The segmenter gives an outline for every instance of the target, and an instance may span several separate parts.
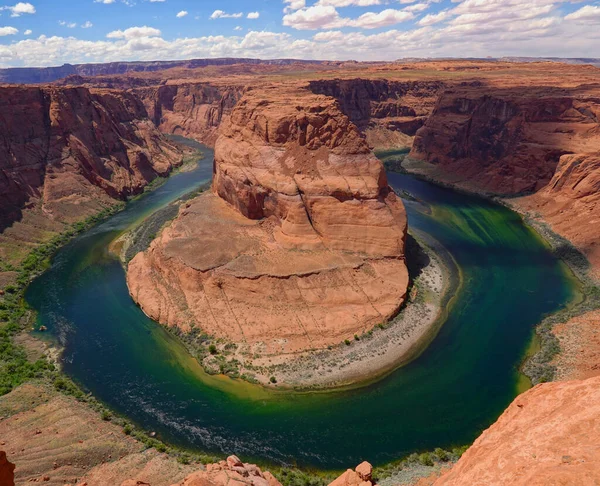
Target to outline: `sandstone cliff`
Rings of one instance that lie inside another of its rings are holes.
[[[600,377],[582,381],[562,382],[539,385],[518,397],[495,423],[480,436],[454,467],[435,482],[435,486],[478,486],[501,485],[522,486],[563,485],[591,485],[600,483],[600,414],[597,407],[600,402]]]
[[[416,136],[410,157],[428,162],[438,167],[448,180],[478,190],[499,194],[511,195],[540,190],[552,179],[561,156],[568,154],[588,153],[597,151],[600,140],[598,117],[600,110],[600,86],[584,86],[573,88],[529,87],[495,88],[477,81],[444,92],[432,114]]]
[[[541,216],[551,226],[554,231],[563,236],[578,247],[586,255],[593,267],[593,271],[600,277],[600,152],[586,154],[563,155],[551,180],[544,188],[535,194],[516,201],[517,206]],[[596,126],[600,132],[600,125]]]
[[[193,327],[237,343],[252,354],[282,354],[322,348],[350,339],[395,315],[404,301],[408,280],[404,257],[404,241],[407,223],[403,205],[389,187],[382,165],[371,153],[364,139],[332,98],[315,95],[303,89],[281,87],[246,93],[223,128],[215,148],[214,193],[202,196],[183,207],[178,218],[156,239],[147,252],[137,255],[129,265],[127,279],[132,296],[149,316],[167,325],[188,331]]]
[[[403,82],[380,79],[356,79],[317,80],[308,83],[312,92],[333,97],[339,102],[341,110],[364,132],[370,145],[377,149],[388,149],[411,146],[413,137],[418,129],[421,128],[433,110],[441,93],[446,87],[444,83],[439,81],[411,81]]]
[[[245,88],[234,84],[230,86],[217,86],[206,83],[187,83],[135,89],[134,94],[140,98],[145,105],[150,117],[162,132],[167,133],[181,135],[198,140],[207,145],[212,146],[216,141],[218,127],[230,113],[243,94]]]
[[[130,94],[105,90],[91,90],[84,88],[24,87],[1,87],[0,92],[0,129],[3,139],[0,157],[0,230],[21,218],[23,209],[40,203],[43,213],[51,219],[70,222],[91,214],[111,202],[142,191],[144,186],[159,175],[165,176],[182,159],[179,151],[162,136],[150,120],[142,103]]]

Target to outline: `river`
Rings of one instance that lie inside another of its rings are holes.
[[[146,317],[128,296],[123,267],[108,251],[108,244],[124,231],[153,212],[203,184],[212,177],[212,150],[204,148],[205,157],[194,171],[175,174],[157,189],[129,203],[125,210],[72,241],[57,254],[50,269],[30,285],[25,298],[38,313],[39,326],[43,324],[64,349],[63,362],[65,372],[110,407],[169,443],[210,452],[236,453],[245,458],[329,469],[354,466],[364,459],[380,465],[415,451],[467,444],[495,420],[515,396],[520,382],[519,366],[535,327],[545,315],[563,307],[577,291],[566,266],[555,258],[538,235],[525,225],[517,214],[488,200],[455,192],[406,175],[389,174],[392,187],[411,196],[405,200],[411,229],[441,243],[459,267],[462,284],[453,290],[451,303],[439,334],[419,358],[369,386],[352,390],[321,393],[280,393],[226,378],[207,376],[174,336]]]

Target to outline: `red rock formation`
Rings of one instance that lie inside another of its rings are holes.
[[[540,87],[493,88],[481,83],[474,83],[444,92],[431,116],[417,133],[410,157],[437,165],[456,183],[464,182],[474,189],[500,194],[510,195],[540,190],[552,179],[561,155],[572,153],[586,153],[597,150],[600,139],[598,124],[600,86],[586,86],[570,89]]]
[[[46,216],[61,221],[72,221],[92,213],[116,199],[141,192],[145,185],[159,175],[165,175],[182,159],[179,151],[164,139],[147,117],[144,107],[138,99],[127,93],[79,88],[28,87],[2,87],[0,91],[0,129],[5,140],[0,152],[0,221],[4,226],[18,219],[24,206],[33,200],[40,200]]]
[[[15,465],[8,461],[5,451],[0,451],[0,486],[14,486],[14,473]]]
[[[388,186],[382,165],[372,154],[355,126],[341,113],[335,100],[290,87],[248,92],[237,105],[216,144],[214,190],[217,195],[204,195],[182,208],[178,219],[158,237],[147,252],[138,255],[130,262],[127,278],[131,294],[149,316],[163,323],[187,330],[195,326],[210,334],[246,345],[251,353],[280,354],[321,348],[350,339],[395,315],[404,300],[409,279],[403,257],[406,217],[402,203]]]
[[[241,486],[281,486],[281,483],[269,472],[263,472],[260,468],[255,465],[242,463],[240,459],[235,456],[229,456],[226,461],[220,461],[219,463],[207,465],[205,471],[198,471],[185,478],[185,480],[171,486],[230,486],[234,485]],[[120,486],[130,486],[126,481]]]
[[[568,485],[591,485],[600,483],[600,414],[598,408],[600,401],[600,377],[583,381],[561,382],[538,385],[517,398],[494,424],[480,436],[452,469],[435,482],[435,486],[473,486],[506,485],[517,486]]]
[[[412,138],[420,127],[421,128],[433,110],[441,93],[445,88],[445,84],[439,81],[413,81],[401,82],[382,79],[358,79],[342,79],[310,81],[309,86],[314,93],[327,95],[337,99],[343,112],[364,132],[370,145],[377,149],[397,148],[412,145]]]
[[[600,152],[589,154],[581,154],[565,155],[561,157],[559,164],[550,183],[534,195],[516,201],[517,206],[540,216],[549,224],[555,232],[565,237],[582,251],[590,261],[596,274],[600,278]]]
[[[218,128],[224,118],[228,116],[235,105],[241,97],[245,88],[241,86],[220,87],[205,83],[188,83],[136,89],[134,93],[143,101],[151,118],[159,129],[165,133],[176,134],[195,139],[210,146],[214,145],[217,135]]]
[[[358,465],[354,471],[349,469],[331,483],[328,486],[372,486],[372,465],[366,461]]]

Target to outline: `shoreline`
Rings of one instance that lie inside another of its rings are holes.
[[[573,298],[564,307],[547,316],[535,326],[532,338],[539,341],[539,348],[533,355],[525,352],[519,371],[534,385],[550,381],[556,381],[574,371],[573,369],[563,369],[565,362],[570,362],[572,367],[577,366],[572,364],[575,359],[572,352],[562,346],[557,331],[562,327],[566,327],[573,319],[582,319],[600,309],[600,298],[594,290],[600,285],[600,280],[594,276],[594,268],[579,248],[566,238],[552,230],[549,224],[538,214],[522,208],[517,201],[522,195],[508,197],[474,189],[464,182],[454,183],[439,179],[441,171],[429,163],[405,157],[400,164],[402,171],[432,183],[457,191],[491,200],[506,207],[518,214],[526,225],[530,227],[565,267],[569,278],[573,279],[575,286]],[[568,338],[562,338],[571,348]]]
[[[277,389],[282,391],[329,392],[344,389],[355,389],[370,385],[417,358],[428,346],[444,324],[444,315],[448,308],[443,305],[448,295],[453,277],[460,278],[456,269],[451,269],[435,251],[421,239],[414,241],[428,262],[411,282],[409,296],[405,305],[394,319],[378,326],[349,343],[342,343],[332,348],[305,352],[299,355],[267,356],[254,361],[255,365],[265,367],[265,371],[258,375],[260,385],[266,385],[271,375],[275,376],[278,384]]]
[[[246,382],[276,392],[332,392],[338,390],[368,386],[415,359],[425,350],[438,333],[444,322],[443,316],[448,310],[448,295],[452,283],[458,288],[461,281],[460,272],[450,256],[438,242],[429,241],[428,235],[422,234],[416,239],[411,234],[406,253],[413,253],[409,258],[420,267],[413,270],[407,300],[394,319],[378,325],[359,336],[328,348],[307,351],[297,354],[252,357],[240,344],[204,335],[198,340],[195,334],[185,334],[156,322],[182,343],[189,353],[209,375],[219,375]],[[158,211],[128,231],[124,232],[109,245],[110,251],[117,256],[125,267],[132,256],[130,249],[135,248],[142,251],[152,242],[148,238],[148,233],[159,233],[177,214],[179,206],[189,197],[183,197]]]

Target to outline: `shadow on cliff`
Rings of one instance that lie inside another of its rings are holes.
[[[424,250],[423,248],[412,235],[408,234],[407,237],[405,247],[405,256],[411,283],[422,274],[424,269],[430,264],[431,260],[428,254]]]

